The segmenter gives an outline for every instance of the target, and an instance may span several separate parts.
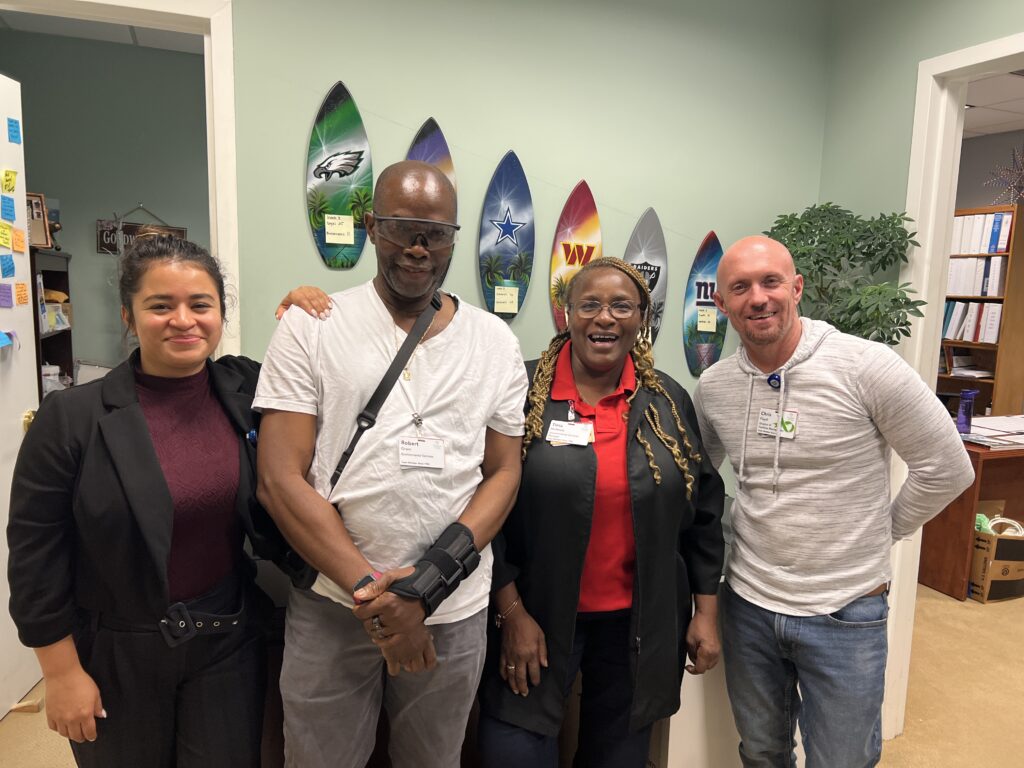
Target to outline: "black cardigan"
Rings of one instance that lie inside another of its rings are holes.
[[[636,567],[631,623],[631,667],[634,683],[630,727],[634,732],[678,710],[686,652],[685,636],[692,612],[692,594],[717,594],[723,561],[721,518],[724,495],[723,481],[704,454],[690,395],[677,383],[659,371],[661,381],[675,403],[695,450],[702,455],[702,462],[689,462],[694,481],[692,501],[686,501],[686,481],[642,414],[652,402],[659,413],[662,428],[683,446],[665,397],[640,388],[630,408],[627,431],[627,460],[636,546]],[[526,697],[516,696],[499,676],[500,632],[489,623],[488,653],[480,689],[481,707],[486,714],[538,733],[557,735],[565,712],[562,688],[573,639],[580,582],[590,530],[594,500],[596,457],[593,446],[553,446],[541,438],[534,438],[526,457],[517,501],[495,544],[494,591],[515,579],[523,604],[545,632],[550,668],[541,671],[541,684]],[[634,436],[638,427],[652,448],[663,478],[656,486],[643,448]],[[549,399],[543,415],[544,435],[552,419],[566,420],[567,404]],[[531,380],[537,362],[527,364]]]
[[[133,622],[156,624],[168,607],[167,561],[171,540],[173,506],[135,389],[133,369],[139,352],[99,380],[47,395],[23,441],[14,471],[8,527],[10,610],[22,642],[31,648],[49,645],[72,633],[83,610],[104,612]],[[240,470],[236,507],[243,531],[252,539],[269,520],[255,500],[255,444],[247,436],[259,423],[251,408],[260,365],[246,358],[228,356],[208,363],[212,387],[239,438]]]

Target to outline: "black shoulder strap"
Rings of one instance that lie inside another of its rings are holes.
[[[440,293],[435,291],[430,303],[420,314],[375,391],[357,419],[357,429],[348,446],[342,455],[331,479],[331,488],[336,485],[355,448],[363,433],[374,425],[380,409],[392,389],[401,371],[411,356],[414,349],[420,341],[442,304]]]

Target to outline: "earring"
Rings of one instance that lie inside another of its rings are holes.
[[[568,328],[569,322],[569,312],[567,307],[566,306],[563,310],[565,323]]]

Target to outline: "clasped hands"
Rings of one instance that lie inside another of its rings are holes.
[[[397,676],[402,670],[412,673],[432,669],[437,663],[432,634],[424,623],[426,613],[423,604],[417,600],[400,596],[386,590],[396,581],[412,574],[415,569],[411,566],[386,571],[380,578],[355,592],[354,596],[358,603],[353,609],[353,614],[361,621],[371,641],[381,650],[390,676]]]

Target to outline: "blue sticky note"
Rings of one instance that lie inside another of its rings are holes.
[[[15,271],[15,267],[13,255],[9,254],[0,255],[0,275],[4,278],[14,277]]]
[[[10,143],[21,144],[21,134],[20,121],[14,118],[8,118],[7,122],[8,128],[8,139]]]
[[[8,335],[9,332],[4,331],[0,331],[0,349],[12,345],[12,341],[11,336]]]
[[[10,284],[0,283],[0,308],[14,307],[12,287]]]
[[[14,198],[6,195],[0,195],[0,217],[7,221],[14,222],[16,217]]]

